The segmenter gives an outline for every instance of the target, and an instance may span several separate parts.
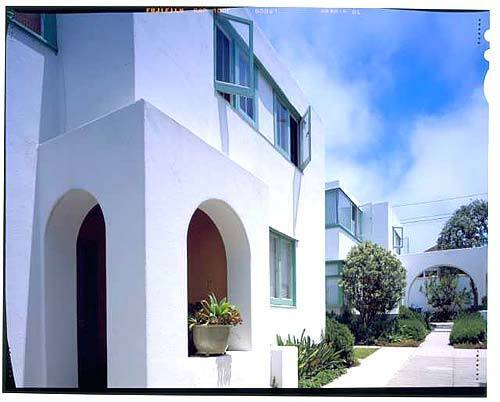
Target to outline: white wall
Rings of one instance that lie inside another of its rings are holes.
[[[429,268],[440,266],[449,266],[458,268],[465,272],[471,276],[477,288],[478,294],[478,302],[486,294],[487,290],[486,284],[487,268],[487,246],[474,248],[445,250],[403,255],[400,258],[407,271],[406,303],[410,306],[413,304],[418,305],[422,304],[422,295],[414,291],[419,285],[412,286],[415,279],[421,272]],[[410,293],[410,286],[412,289]]]
[[[326,235],[325,239],[326,243],[326,261],[337,260],[345,260],[347,255],[351,248],[359,243],[358,241],[354,240],[354,238],[348,234],[342,229],[337,227],[326,229]]]
[[[13,363],[14,375],[16,379],[23,378],[25,371],[25,354],[36,355],[40,353],[39,349],[33,348],[27,343],[26,334],[28,315],[38,308],[38,302],[29,306],[30,276],[39,274],[30,270],[33,257],[32,241],[35,216],[37,149],[40,138],[45,138],[59,131],[57,90],[59,69],[56,53],[14,25],[9,24],[6,39],[6,81],[5,162],[6,166],[5,193],[6,198],[5,211],[5,278],[7,332]]]
[[[140,114],[140,101],[129,109],[125,106],[143,97],[177,122],[233,161],[267,189],[267,201],[258,208],[251,204],[238,215],[252,214],[250,222],[258,215],[260,230],[253,229],[259,245],[252,253],[252,261],[261,261],[255,276],[264,275],[252,291],[252,301],[271,314],[270,323],[260,332],[252,333],[252,344],[274,343],[276,333],[299,335],[303,327],[316,339],[324,326],[324,135],[322,123],[313,108],[312,119],[312,159],[303,174],[273,147],[272,115],[269,109],[270,94],[262,84],[259,108],[261,133],[255,130],[213,90],[213,19],[210,13],[156,14],[85,15],[81,14],[58,16],[58,55],[21,31],[10,27],[8,36],[7,95],[8,100],[7,119],[7,267],[16,266],[16,272],[9,268],[6,276],[9,336],[16,378],[27,384],[47,383],[53,379],[39,367],[47,367],[47,356],[39,356],[42,340],[32,336],[44,326],[44,290],[36,267],[42,253],[44,224],[56,199],[74,187],[85,189],[103,204],[102,192],[109,190],[110,183],[127,183],[102,206],[105,217],[109,210],[129,216],[120,198],[127,191],[134,191],[128,202],[138,203],[131,218],[136,224],[144,212],[137,197],[145,197],[144,185],[128,185],[128,168],[132,176],[140,174],[140,167],[119,159],[135,146],[131,138],[136,126],[123,126],[116,116]],[[297,306],[293,308],[270,308],[268,230],[270,226],[297,240]],[[108,350],[116,365],[109,368],[110,385],[142,386],[145,382],[145,362],[139,359],[131,371],[128,363],[131,356],[122,350],[130,339],[129,330],[117,332],[119,328],[128,328],[120,309],[108,329]],[[298,111],[303,115],[309,104],[259,29],[255,26],[254,51]],[[178,168],[161,155],[171,173],[171,181],[161,181],[162,188],[176,189],[188,170]],[[141,282],[132,283],[122,279],[109,296],[114,304],[132,287],[136,293]],[[146,347],[145,328],[169,332],[163,327],[157,328],[143,324],[130,329],[131,333],[139,330],[136,358]],[[165,346],[147,339],[156,354],[148,353],[148,364],[155,368],[154,355],[165,357]],[[195,176],[184,184],[206,190],[208,183]],[[148,374],[147,383],[160,383],[159,365]],[[225,184],[232,197],[244,198],[233,182]],[[204,167],[193,161],[194,153],[186,152],[185,156],[188,167]],[[162,268],[148,266],[152,277],[163,274]],[[44,161],[38,163],[38,184],[36,179],[37,145]],[[123,147],[128,150],[107,159],[107,153]],[[227,172],[222,168],[210,172],[220,180]],[[27,375],[24,365],[26,347],[31,372]],[[93,146],[98,150],[94,167],[88,165],[94,158],[90,150]],[[123,260],[125,254],[110,266],[132,264]],[[161,306],[152,301],[150,319]],[[162,299],[154,289],[148,293],[148,297]],[[117,177],[100,173],[112,168]],[[166,143],[169,151],[182,152]],[[261,318],[252,312],[252,323]],[[160,195],[168,198],[176,194],[172,192]],[[110,267],[112,279],[117,271]],[[148,112],[149,117],[161,112]]]

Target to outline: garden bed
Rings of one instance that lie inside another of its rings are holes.
[[[477,344],[469,343],[458,343],[451,346],[455,347],[453,348],[460,349],[487,349],[487,343],[480,343],[482,344],[476,343]]]
[[[391,341],[385,341],[379,340],[375,343],[379,346],[386,347],[418,347],[423,341],[424,340],[405,339],[403,340],[389,342]]]

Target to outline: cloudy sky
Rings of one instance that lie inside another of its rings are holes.
[[[483,52],[489,47],[482,35],[489,25],[489,13],[446,13],[415,11],[352,9],[339,10],[303,9],[273,9],[273,14],[256,13],[255,18],[321,117],[327,128],[326,167],[326,181],[339,179],[342,186],[355,195],[361,203],[386,200],[398,206],[396,210],[403,221],[411,252],[421,251],[433,245],[444,223],[454,209],[474,198],[487,198],[487,130],[488,106],[483,93],[483,84],[488,65]],[[466,196],[471,194],[481,194],[475,197],[428,203],[430,201]]]

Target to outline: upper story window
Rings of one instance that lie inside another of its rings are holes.
[[[34,36],[41,41],[55,50],[57,50],[56,16],[55,14],[32,13],[25,13],[9,9],[7,12],[8,20]]]
[[[300,116],[284,97],[275,91],[274,96],[274,118],[275,140],[275,145],[291,162],[303,171],[311,159],[311,139],[310,108],[308,108],[304,116]]]
[[[215,13],[215,88],[222,96],[236,108],[240,110],[249,118],[253,121],[255,120],[255,74],[253,48],[253,22],[249,20],[223,13]]]
[[[325,222],[327,228],[339,226],[343,228],[359,240],[362,238],[362,212],[339,187],[331,190],[327,190],[325,194]]]
[[[403,247],[403,227],[393,227],[393,248],[394,252],[398,255],[401,255]]]
[[[274,145],[283,155],[300,169],[304,170],[311,159],[311,112],[309,107],[302,117],[288,101],[283,93],[261,63],[253,55],[253,21],[223,13],[215,13],[214,18],[215,78],[214,76],[215,89],[245,118],[256,127],[257,123],[257,92],[258,70],[262,73],[269,85],[273,88],[274,106]]]
[[[270,230],[270,281],[271,287],[270,292],[272,305],[296,306],[295,291],[296,276],[295,269],[295,255],[296,241],[274,230]]]

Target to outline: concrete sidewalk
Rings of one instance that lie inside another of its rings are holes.
[[[486,350],[466,349],[455,349],[448,344],[449,336],[449,331],[432,331],[418,348],[384,347],[362,360],[360,366],[349,369],[347,373],[325,386],[325,388],[374,387],[439,387],[480,386],[486,384]]]
[[[331,383],[324,386],[326,388],[375,387],[386,387],[388,383],[398,370],[415,352],[417,348],[405,347],[383,347],[361,361],[360,365],[349,369],[347,373],[338,378]]]

